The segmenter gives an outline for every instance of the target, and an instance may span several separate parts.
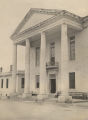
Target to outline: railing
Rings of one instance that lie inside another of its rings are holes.
[[[54,69],[58,70],[59,66],[59,64],[60,63],[56,62],[51,63],[53,62],[47,62],[46,65],[46,69]]]

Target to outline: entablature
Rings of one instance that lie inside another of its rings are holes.
[[[70,27],[75,30],[78,30],[79,31],[83,29],[82,25],[80,25],[82,24],[75,21],[73,21],[64,17],[65,18],[59,18],[59,20],[57,19],[58,17],[54,19],[52,18],[50,22],[50,20],[46,20],[46,22],[44,22],[34,26],[35,27],[29,28],[29,29],[24,31],[24,32],[17,34],[19,35],[14,36],[13,41],[17,43],[21,42],[19,41],[23,41],[28,38],[29,38],[38,34],[42,34],[40,33],[44,31],[46,32],[46,31],[51,29],[57,26],[60,27],[62,23],[63,24],[64,23],[68,25],[68,27]]]

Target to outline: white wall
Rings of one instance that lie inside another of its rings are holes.
[[[88,91],[88,26],[87,28],[80,32],[76,35],[76,59],[75,63],[76,65],[75,64],[76,76],[76,83],[77,89],[85,91]]]
[[[69,72],[75,72],[75,83],[76,88],[74,89],[73,90],[76,91],[88,91],[88,28],[87,28],[82,31],[76,33],[75,36],[75,49],[76,59],[74,60],[69,60],[69,64],[68,69]],[[50,42],[55,42],[55,61],[58,62],[59,62],[59,70],[56,77],[57,81],[57,91],[60,90],[61,84],[60,74],[61,62],[60,63],[61,57],[61,40],[59,34],[54,34],[56,35],[47,36],[46,39],[47,43],[46,44],[46,50],[47,48],[46,57],[48,63],[49,61],[49,57],[50,53],[49,52],[50,50],[49,45],[50,47]],[[36,68],[35,65],[35,47],[32,47],[31,49],[31,53],[30,57],[31,55],[30,66],[30,87],[31,91],[37,91],[37,89],[35,87],[35,75],[39,74],[39,68]],[[49,90],[49,77],[47,73],[47,80],[46,89],[48,93]],[[69,76],[68,74],[68,78],[69,80]],[[71,91],[71,90],[73,89],[69,90]]]
[[[12,88],[13,90],[12,86],[13,82],[12,84],[13,81],[12,80],[12,75],[8,75],[10,76],[1,76],[0,79],[0,94],[2,94],[2,96],[6,96],[6,93],[8,95],[12,94]],[[24,78],[24,75],[17,75],[16,85],[16,89],[18,93],[23,93],[24,91],[23,87],[22,89],[21,86],[21,79]],[[8,79],[8,88],[6,88],[6,79]],[[3,88],[1,88],[1,81],[3,78]]]
[[[11,86],[12,86],[11,80],[11,76],[4,76],[0,77],[0,93],[3,95],[10,94],[11,92],[11,88],[12,90]],[[8,84],[9,82],[8,87],[9,88],[6,88],[6,79],[8,79]],[[1,88],[1,81],[3,78],[3,88]]]

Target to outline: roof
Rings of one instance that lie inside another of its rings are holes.
[[[29,19],[33,13],[38,13],[52,15],[56,16],[59,15],[68,16],[82,23],[82,20],[86,19],[85,18],[85,17],[81,17],[77,15],[67,11],[68,10],[63,10],[53,9],[49,9],[35,8],[31,8],[23,19],[18,26],[15,31],[11,36],[11,38],[12,40],[14,36],[18,34],[21,29]],[[87,17],[88,17],[87,15],[86,18]],[[87,20],[88,20],[88,19],[87,18]]]
[[[84,22],[88,21],[88,16],[86,16],[82,18],[82,22],[84,23]]]

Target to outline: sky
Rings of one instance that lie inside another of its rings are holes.
[[[9,71],[9,67],[12,63],[13,43],[11,39],[10,38],[11,34],[13,33],[17,26],[29,10],[31,8],[41,8],[54,9],[67,10],[81,16],[85,16],[88,15],[88,0],[0,0],[0,66],[2,66],[4,71]],[[18,65],[18,69],[21,70],[25,68],[25,48],[20,46],[18,48]]]

